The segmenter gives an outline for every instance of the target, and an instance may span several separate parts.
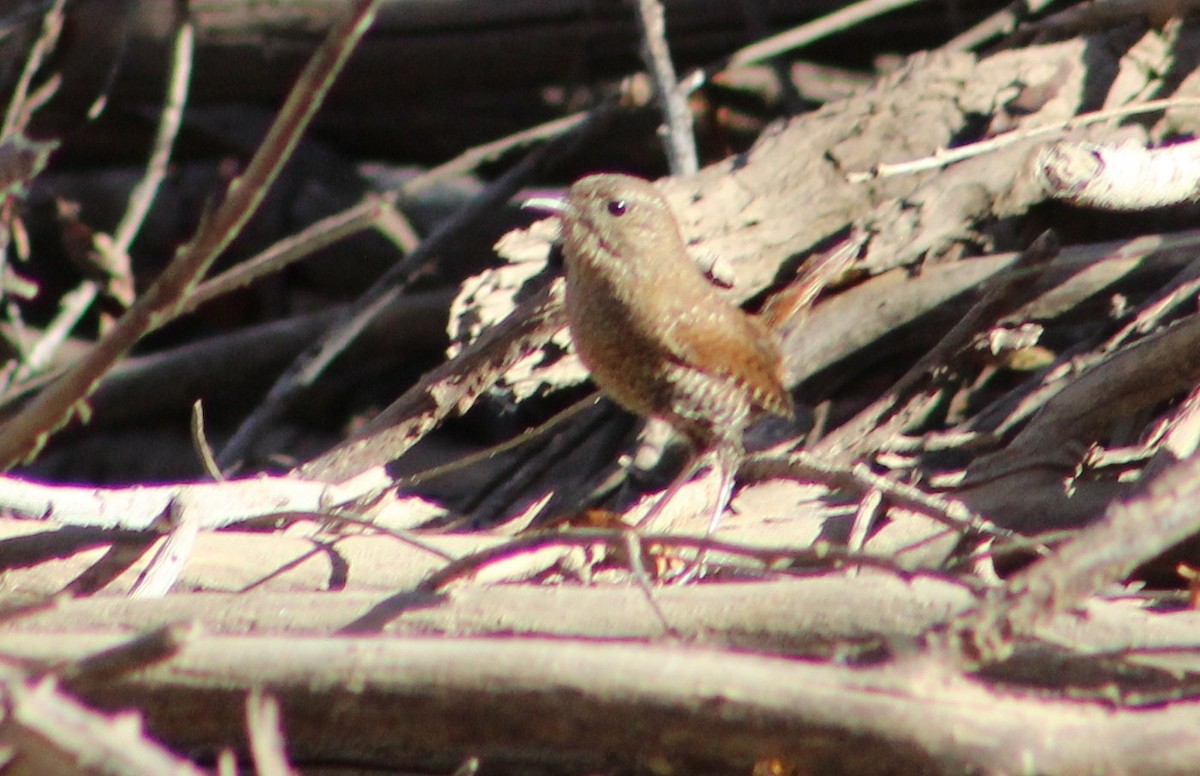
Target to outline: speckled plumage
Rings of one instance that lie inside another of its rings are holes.
[[[752,416],[763,411],[790,417],[793,404],[781,381],[781,357],[773,333],[720,294],[689,256],[672,211],[652,183],[625,175],[601,174],[582,178],[568,189],[563,207],[562,246],[566,267],[566,310],[575,347],[601,389],[625,408],[642,416],[661,416],[702,450],[730,448],[740,452],[742,431]]]

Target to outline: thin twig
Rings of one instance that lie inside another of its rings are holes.
[[[62,28],[65,0],[54,0],[45,11],[39,35],[27,57],[8,104],[0,134],[0,144],[19,153],[34,147],[24,139],[23,133],[35,109],[56,92],[62,80],[58,74],[51,75],[38,89],[30,90],[34,78],[57,43]],[[22,254],[22,246],[28,247],[27,236],[20,218],[16,216],[12,197],[7,199],[0,209],[0,289],[8,299],[4,306],[9,321],[17,331],[24,327],[20,308],[12,297],[12,288],[25,281],[13,269],[9,261],[9,245],[15,240],[18,254]],[[27,169],[38,170],[45,162],[46,156],[55,144],[43,144],[40,159]]]
[[[58,72],[48,76],[46,80],[39,86],[31,91],[26,98],[24,105],[26,117],[25,122],[26,124],[34,112],[48,102],[56,94],[62,83],[62,76]]]
[[[123,217],[113,232],[113,247],[121,253],[127,253],[141,227],[162,182],[166,176],[171,153],[180,127],[188,95],[194,47],[194,26],[185,14],[179,21],[174,40],[169,80],[163,106],[159,114],[159,123],[144,175],[132,191]]]
[[[661,132],[671,172],[676,176],[692,176],[698,169],[698,161],[691,113],[684,92],[678,88],[676,75],[666,38],[665,12],[660,0],[637,0],[638,19],[642,37],[642,57],[653,82],[658,100],[665,122]]]
[[[785,457],[770,455],[756,455],[748,458],[739,471],[743,478],[759,480],[783,475],[798,479],[809,479],[839,488],[850,488],[865,492],[877,489],[891,504],[922,513],[961,533],[973,532],[1006,540],[1016,536],[1015,532],[997,526],[992,522],[969,508],[965,503],[937,494],[928,493],[911,484],[899,482],[873,472],[864,465],[843,466],[825,461],[809,453],[801,452]]]
[[[49,366],[59,349],[99,294],[100,286],[98,282],[91,280],[85,280],[76,288],[59,298],[59,311],[30,349],[13,376],[11,383],[15,385],[22,383],[31,376],[44,370]]]
[[[481,760],[477,756],[472,756],[467,758],[452,772],[451,776],[476,776],[481,766]]]
[[[393,538],[418,550],[448,561],[454,559],[453,555],[418,538],[415,532],[393,528],[380,524],[369,516],[354,512],[348,507],[340,505],[326,512],[312,513],[310,516],[330,524],[344,524],[356,526],[377,534]]]
[[[1177,107],[1200,107],[1200,99],[1190,98],[1167,98],[1078,115],[1069,119],[1026,130],[1014,130],[985,140],[951,149],[940,149],[933,155],[905,162],[879,165],[868,171],[852,172],[847,175],[847,180],[852,183],[862,183],[877,179],[943,168],[960,161],[1004,148],[1018,143],[1073,130],[1097,122]]]
[[[141,226],[162,181],[165,177],[172,148],[180,126],[189,83],[194,42],[193,28],[190,21],[182,20],[176,33],[169,85],[151,155],[143,178],[133,189],[125,212],[107,249],[125,256],[124,266],[128,266],[127,251]],[[100,291],[99,282],[87,280],[60,299],[60,311],[22,362],[13,379],[16,384],[46,368],[71,331],[94,302]]]
[[[258,279],[277,272],[344,238],[352,236],[375,226],[381,217],[383,210],[393,206],[383,197],[373,195],[350,208],[322,219],[294,234],[280,240],[259,254],[200,284],[184,301],[179,310],[180,314],[188,313],[219,296],[249,285]]]
[[[849,551],[822,541],[805,548],[787,547],[764,548],[715,539],[711,536],[692,536],[676,534],[648,534],[639,536],[641,546],[697,550],[714,555],[725,555],[758,561],[764,569],[783,572],[783,563],[813,564],[846,563],[863,565],[890,571],[904,577],[915,575],[927,575],[973,590],[981,588],[977,582],[963,575],[951,575],[935,570],[905,567],[894,558]],[[549,530],[520,535],[508,541],[459,558],[426,577],[418,586],[419,590],[432,592],[439,590],[454,580],[468,576],[489,564],[546,546],[579,546],[602,545],[617,549],[627,548],[629,529],[583,529]]]
[[[940,47],[941,51],[964,51],[973,49],[992,38],[1015,31],[1023,20],[1032,16],[1054,0],[1014,0],[1008,6],[958,35]]]
[[[729,59],[726,67],[735,67],[754,64],[804,46],[872,18],[902,7],[914,4],[921,0],[862,0],[825,16],[748,46],[734,53]]]
[[[62,27],[62,15],[67,0],[54,0],[52,7],[46,11],[41,32],[32,50],[26,59],[24,68],[13,90],[0,133],[0,141],[20,132],[28,121],[30,114],[28,99],[33,78],[40,69],[50,51],[55,47]]]
[[[625,538],[625,547],[628,557],[630,569],[636,583],[652,612],[661,624],[666,635],[677,638],[681,635],[670,623],[656,598],[642,558],[644,552],[640,536],[634,530],[625,530],[624,534]]]
[[[504,154],[535,143],[549,140],[575,131],[580,125],[593,120],[596,115],[611,112],[613,105],[603,104],[590,111],[576,113],[549,121],[469,149],[450,160],[434,167],[408,180],[399,187],[398,193],[401,201],[408,201],[442,181],[474,170],[483,163],[496,160]]]
[[[207,474],[215,481],[224,481],[225,477],[218,467],[210,444],[205,431],[203,408],[202,400],[198,399],[193,403],[190,428],[193,446]]]
[[[470,512],[478,524],[486,524],[503,515],[521,493],[556,464],[561,463],[570,452],[586,444],[585,440],[605,418],[604,412],[591,411],[572,426],[563,428],[547,438],[543,447],[525,458],[515,470],[502,472],[500,481],[482,488],[479,503],[473,508],[463,510]],[[584,400],[582,409],[598,410],[596,393]],[[566,413],[575,414],[576,404],[557,414],[548,421],[558,425],[560,415]],[[518,438],[528,442],[532,437],[522,433]],[[532,430],[544,432],[545,423]]]

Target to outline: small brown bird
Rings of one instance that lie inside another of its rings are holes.
[[[637,415],[661,417],[688,439],[702,456],[714,455],[721,474],[720,492],[708,525],[714,531],[731,494],[734,474],[744,455],[742,434],[754,416],[766,412],[791,418],[794,410],[791,397],[782,384],[781,356],[775,336],[767,327],[723,296],[688,255],[676,218],[654,184],[628,175],[598,174],[582,178],[569,188],[564,199],[530,199],[524,206],[553,211],[562,217],[561,240],[566,270],[566,311],[574,347],[603,392],[623,407]],[[670,497],[674,484],[659,503]]]

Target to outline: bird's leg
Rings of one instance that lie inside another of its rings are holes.
[[[641,528],[649,524],[660,515],[662,511],[683,486],[701,469],[706,462],[706,456],[695,456],[675,477],[642,518],[638,520],[636,527]]]
[[[716,530],[730,501],[736,473],[744,456],[740,445],[718,444],[696,458],[696,462],[691,469],[695,470],[706,464],[716,469],[719,479],[719,485],[708,523],[707,535],[712,535]],[[708,549],[702,549],[677,577],[672,580],[672,584],[686,584],[694,580],[703,573],[708,556]]]
[[[715,533],[731,498],[736,473],[743,455],[740,450],[726,445],[721,445],[709,449],[694,457],[692,461],[680,471],[637,524],[639,528],[649,524],[654,519],[659,516],[679,490],[706,466],[710,466],[716,470],[719,478],[718,490],[709,515],[707,534]]]
[[[734,484],[734,479],[742,457],[742,451],[730,449],[726,446],[721,446],[704,456],[713,460],[713,465],[718,471],[720,479],[717,497],[709,520],[707,534],[711,535],[716,532],[725,510],[730,501]]]
[[[648,524],[658,516],[683,485],[691,480],[695,474],[706,466],[710,466],[717,470],[719,485],[710,515],[706,534],[710,535],[716,531],[724,512],[730,501],[736,473],[743,456],[740,446],[719,445],[710,448],[701,454],[694,456],[691,462],[681,470],[637,524],[639,529]],[[708,550],[702,550],[692,561],[688,562],[683,572],[671,580],[671,584],[687,584],[703,571]]]

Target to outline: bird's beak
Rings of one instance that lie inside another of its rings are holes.
[[[562,216],[570,215],[574,210],[565,199],[550,197],[536,197],[525,200],[521,205],[521,209],[541,210],[555,215]]]

